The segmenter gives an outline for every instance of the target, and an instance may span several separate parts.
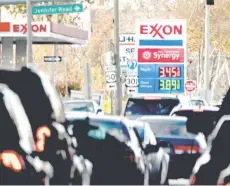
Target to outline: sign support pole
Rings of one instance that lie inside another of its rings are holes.
[[[92,90],[91,83],[92,85],[91,78],[91,67],[89,63],[86,63],[84,69],[85,67],[84,79],[85,91],[85,95],[86,99],[92,99],[92,92],[91,88]]]
[[[32,41],[32,11],[31,0],[27,0],[27,5],[26,3],[27,9],[27,65],[28,67],[29,63],[33,63],[33,56]]]
[[[68,98],[69,97],[68,86],[68,65],[66,60],[64,61],[65,69],[65,97]]]
[[[114,0],[114,31],[115,49],[114,54],[116,70],[116,105],[116,114],[119,115],[121,114],[122,108],[122,91],[121,76],[120,63],[119,46],[119,0]]]
[[[210,102],[209,101],[209,64],[210,66],[209,61],[209,56],[210,40],[210,5],[207,5],[206,3],[205,8],[205,53],[204,70],[204,83],[205,93],[205,97],[206,101]]]

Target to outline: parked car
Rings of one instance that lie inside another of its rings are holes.
[[[203,106],[208,107],[209,105],[206,100],[199,98],[194,98],[196,97],[192,98],[191,97],[190,101],[193,107],[194,106]]]
[[[103,114],[102,110],[96,102],[97,101],[89,100],[84,100],[80,99],[82,100],[70,100],[64,101],[64,106],[65,112],[73,111],[82,112],[88,112],[98,114]]]
[[[204,134],[206,138],[212,131],[213,130],[218,119],[219,112],[219,108],[215,107],[200,107],[198,108],[193,106],[193,107],[182,108],[171,113],[172,116],[183,116],[187,118],[188,118],[187,129],[192,133],[196,133],[200,132]]]
[[[169,115],[174,111],[179,109],[180,108],[188,107],[192,105],[191,104],[189,98],[185,96],[181,95],[159,95],[156,94],[152,95],[138,95],[130,97],[127,102],[126,105],[123,115],[128,118],[131,119],[135,119],[142,116],[159,115]]]
[[[155,135],[158,144],[164,144],[165,150],[170,156],[169,173],[168,177],[170,179],[185,178],[189,178],[193,167],[197,159],[200,155],[200,143],[197,138],[195,134],[193,134],[187,131],[187,117],[165,116],[144,116],[137,119],[148,123],[152,131]]]
[[[165,148],[168,148],[162,144],[158,143],[154,134],[148,123],[140,121],[135,121],[137,122],[132,122],[136,131],[138,132],[138,135],[142,144],[146,156],[147,162],[150,165],[149,170],[149,184],[151,185],[168,184],[168,173],[170,157],[169,156],[165,151],[169,150]]]
[[[68,135],[63,124],[65,121],[64,111],[63,106],[57,92],[51,83],[48,77],[43,73],[34,69],[23,67],[22,69],[13,71],[14,70],[7,70],[1,69],[0,72],[1,77],[0,82],[5,84],[13,91],[18,95],[20,99],[30,123],[36,148],[32,154],[30,159],[31,163],[36,162],[38,158],[42,161],[47,162],[52,165],[53,169],[53,173],[49,180],[50,184],[68,184],[69,182],[70,173],[72,162],[70,155],[68,151],[68,144],[67,139]]]
[[[35,152],[35,144],[30,123],[20,100],[17,94],[10,90],[8,86],[4,84],[0,84],[0,117],[1,121],[0,130],[0,184],[3,185],[25,185],[23,184],[39,185],[43,184],[42,179],[46,177],[46,173],[52,173],[49,171],[53,168],[47,164],[47,168],[41,169],[39,173],[35,170],[39,168],[28,160],[31,159],[32,153]],[[42,164],[44,163],[41,160],[37,159],[37,163]]]
[[[228,182],[229,176],[229,169],[228,167],[230,163],[229,157],[230,155],[230,150],[229,152],[228,148],[230,145],[229,135],[230,127],[230,115],[223,115],[216,125],[214,129],[208,138],[208,146],[204,153],[201,156],[197,161],[193,169],[190,181],[191,185],[211,185],[224,184],[219,182],[224,182],[224,183]]]
[[[76,138],[78,145],[78,151],[84,158],[89,160],[93,165],[93,170],[91,178],[91,184],[95,185],[104,184],[144,184],[145,168],[144,155],[140,146],[137,138],[132,128],[128,127],[121,118],[113,116],[101,116],[88,113],[78,112],[67,112],[66,117],[69,122],[67,123],[68,127],[68,131],[72,137]]]

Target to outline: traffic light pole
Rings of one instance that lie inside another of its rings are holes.
[[[119,115],[121,114],[122,108],[122,91],[121,76],[120,63],[119,46],[119,0],[114,0],[114,31],[115,49],[114,54],[116,69],[116,114]]]
[[[204,84],[205,94],[205,98],[209,103],[210,97],[209,93],[210,95],[209,80],[209,69],[210,63],[209,65],[210,57],[209,59],[210,47],[210,5],[205,4],[205,53],[204,70]]]

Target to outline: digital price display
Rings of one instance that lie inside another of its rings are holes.
[[[159,84],[159,90],[177,91],[181,89],[181,83],[180,81],[182,80],[170,79],[161,79]]]
[[[168,94],[172,93],[178,94],[183,93],[185,92],[184,87],[184,64],[142,64],[138,66],[139,70],[138,72],[139,80],[139,84],[138,89],[139,93],[151,93]]]
[[[182,64],[167,64],[169,65],[161,64],[156,64],[156,76],[157,74],[155,81],[155,93],[184,93],[184,65]]]
[[[168,77],[179,78],[181,77],[181,68],[179,67],[170,67],[164,66],[166,67],[159,67],[159,77],[162,78]]]

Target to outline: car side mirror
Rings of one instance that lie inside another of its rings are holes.
[[[98,109],[97,112],[97,114],[102,113],[102,109]]]
[[[159,148],[159,146],[157,145],[153,145],[149,144],[145,146],[147,147],[144,148],[144,152],[146,155],[151,153],[155,153],[158,152]]]

